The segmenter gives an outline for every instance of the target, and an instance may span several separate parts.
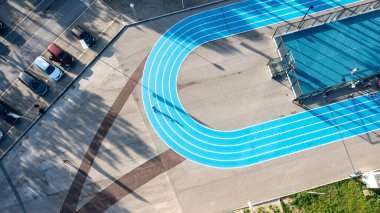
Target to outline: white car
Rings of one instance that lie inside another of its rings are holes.
[[[41,56],[40,56],[36,58],[34,62],[34,65],[38,68],[50,78],[54,81],[58,81],[62,76],[63,74],[62,70],[61,70],[52,64],[47,61],[49,60],[47,60]]]

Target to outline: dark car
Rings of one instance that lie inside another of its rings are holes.
[[[19,80],[32,90],[32,91],[41,96],[42,96],[47,93],[48,88],[46,84],[40,81],[33,76],[26,72],[21,72],[19,75]]]
[[[49,58],[50,60],[55,61],[61,63],[61,65],[67,66],[67,67],[72,65],[74,63],[75,59],[75,58],[61,48],[57,45],[53,43],[49,45],[47,49],[51,54],[51,55]]]
[[[91,46],[95,41],[95,39],[90,33],[80,26],[75,26],[71,31],[73,35],[81,41],[82,41],[81,44],[83,48],[86,48]]]
[[[21,116],[18,115],[12,112],[5,104],[1,103],[0,104],[0,118],[4,120],[10,124],[15,124],[17,121]]]

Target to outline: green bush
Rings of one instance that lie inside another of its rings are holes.
[[[258,213],[266,213],[266,212],[264,208],[265,207],[260,206],[257,210]]]
[[[269,209],[274,213],[281,213],[281,212],[278,206],[275,206],[269,205]]]
[[[290,206],[286,205],[283,201],[284,200],[280,199],[281,206],[283,210],[284,213],[291,213]]]
[[[304,212],[317,212],[336,213],[343,212],[341,213],[350,212],[380,212],[380,197],[379,193],[373,193],[373,195],[365,197],[362,191],[367,188],[362,183],[356,179],[350,179],[317,188],[311,190],[314,191],[326,193],[324,195],[312,194],[305,192],[298,193],[293,196],[294,200],[288,205],[286,210],[284,207],[284,212],[289,212],[290,206],[292,206]]]
[[[251,213],[249,209],[244,209],[244,211],[242,212],[247,213]]]

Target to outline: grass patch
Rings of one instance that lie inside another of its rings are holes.
[[[314,192],[326,193],[322,195],[314,194],[310,194],[307,192],[303,192],[290,196],[293,200],[285,205],[286,208],[291,210],[291,212],[322,212],[326,213],[331,212],[331,213],[362,212],[380,212],[380,193],[377,191],[371,191],[370,196],[364,196],[363,191],[367,189],[360,179],[349,179],[310,190]]]

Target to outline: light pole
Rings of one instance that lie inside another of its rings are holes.
[[[342,143],[348,158],[348,160],[354,173],[349,176],[352,177],[357,177],[352,175],[356,174],[362,174],[359,172],[354,172],[356,171],[352,161],[351,157],[349,153],[343,137],[342,135],[341,128],[336,120],[336,116],[333,114],[333,110],[331,108],[328,104],[329,104],[328,97],[329,93],[327,92],[323,94],[323,96],[325,99],[327,105],[326,105],[331,115],[333,122],[334,126],[337,128],[339,135],[340,139]],[[328,121],[330,121],[329,118]]]
[[[180,1],[182,2],[182,6],[184,10],[185,9],[184,2],[184,0]]]
[[[313,10],[314,6],[312,5],[310,5],[308,9],[300,22],[297,28],[298,29],[300,29],[300,27],[304,20],[307,15],[312,8]]]
[[[134,8],[134,4],[132,3],[130,3],[130,6],[133,11],[135,17],[137,20],[137,16]]]

